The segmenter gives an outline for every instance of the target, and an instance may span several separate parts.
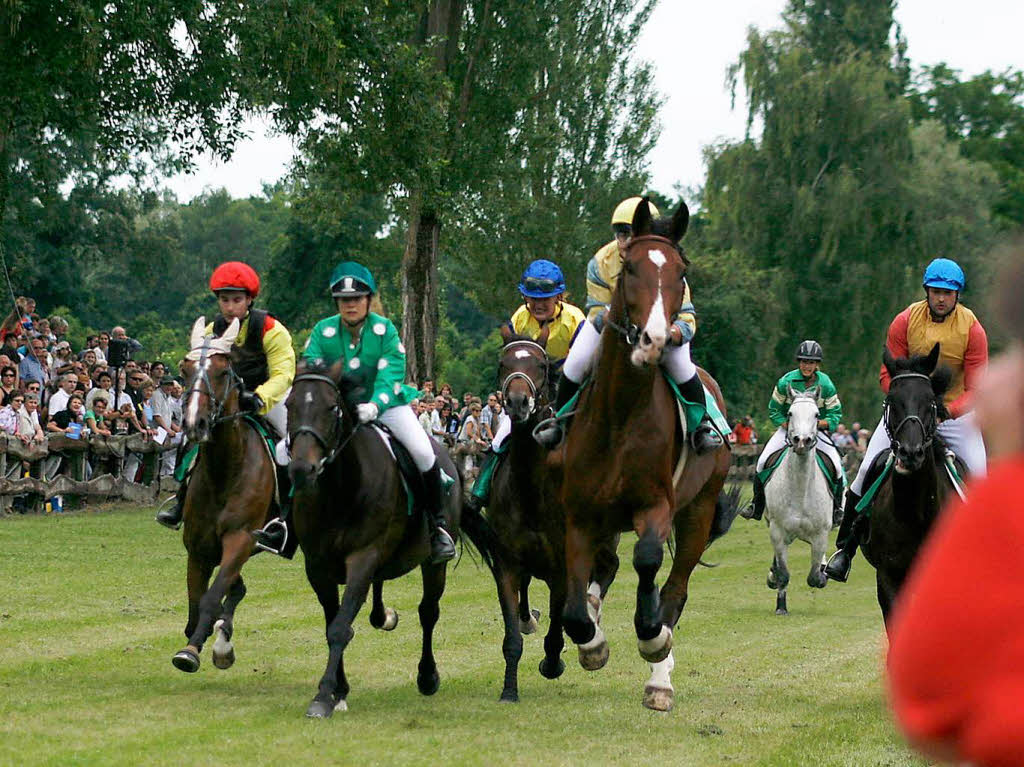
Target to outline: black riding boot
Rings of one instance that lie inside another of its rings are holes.
[[[278,490],[280,501],[279,516],[270,520],[260,529],[252,533],[257,549],[267,551],[289,559],[293,557],[298,544],[294,539],[294,532],[288,522],[291,509],[291,489],[287,471],[287,467],[282,467],[276,466],[278,477]]]
[[[741,512],[741,516],[750,519],[761,520],[765,509],[765,492],[763,483],[755,473],[753,480],[753,498],[748,507]]]
[[[430,535],[431,552],[429,561],[433,564],[443,563],[454,558],[456,551],[453,537],[446,528],[446,521],[444,517],[444,500],[445,496],[442,482],[440,466],[435,462],[434,466],[422,474],[424,486],[425,508],[431,528]]]
[[[550,449],[557,447],[562,441],[572,417],[567,417],[559,420],[552,418],[542,423],[538,428],[534,435],[535,440],[543,447]],[[554,407],[556,414],[566,405],[579,390],[580,385],[568,378],[563,371],[558,382]]]
[[[867,515],[856,512],[856,506],[861,498],[850,489],[846,495],[845,509],[837,537],[837,550],[828,561],[824,572],[828,578],[840,582],[847,582],[852,565],[852,561],[856,554],[863,528],[868,522]]]
[[[183,508],[187,492],[188,484],[191,475],[189,474],[180,482],[176,492],[174,505],[168,509],[162,509],[157,513],[155,518],[157,522],[171,529],[176,530],[180,528],[183,517]]]
[[[721,447],[724,443],[723,438],[712,425],[706,412],[698,426],[691,435],[691,443],[697,455],[704,455]],[[698,374],[695,373],[689,380],[678,385],[679,391],[687,401],[703,406],[705,402],[705,398],[703,386]]]

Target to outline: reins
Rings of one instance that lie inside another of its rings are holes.
[[[345,438],[332,447],[330,443],[338,440],[338,435],[343,425],[343,416],[342,395],[338,384],[329,376],[318,373],[303,373],[296,376],[293,380],[293,385],[304,381],[317,381],[328,384],[333,390],[335,394],[335,402],[333,410],[336,416],[332,422],[333,427],[328,439],[312,426],[302,425],[289,434],[289,459],[291,450],[290,446],[298,435],[305,433],[313,437],[323,450],[324,454],[315,470],[317,476],[322,473],[323,469],[332,462],[354,436],[361,424],[357,423]]]
[[[620,294],[623,318],[621,325],[612,319],[610,308],[605,318],[605,323],[619,334],[630,347],[634,347],[640,340],[642,328],[630,319],[625,299],[623,275],[620,275],[616,285],[616,292]],[[658,235],[650,234],[632,238],[628,241],[626,246],[627,252],[637,244],[649,241],[664,245],[668,245],[685,265],[685,261],[677,245],[668,238]],[[623,256],[621,260],[625,261],[627,257]]]

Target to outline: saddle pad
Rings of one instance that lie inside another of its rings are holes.
[[[835,498],[845,485],[845,475],[836,476],[829,458],[822,450],[816,448],[816,461],[819,468],[826,480],[830,491]],[[779,466],[790,448],[786,446],[777,450],[769,456],[764,468],[756,475],[765,487]]]

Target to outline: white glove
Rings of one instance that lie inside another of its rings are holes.
[[[360,423],[367,423],[376,419],[379,414],[379,407],[374,403],[371,402],[367,403],[361,403],[357,405],[357,415]]]

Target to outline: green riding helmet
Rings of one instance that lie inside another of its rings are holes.
[[[368,269],[360,263],[352,261],[346,261],[337,265],[332,272],[329,285],[332,296],[336,298],[343,297],[355,297],[376,294],[377,288],[374,278]]]

